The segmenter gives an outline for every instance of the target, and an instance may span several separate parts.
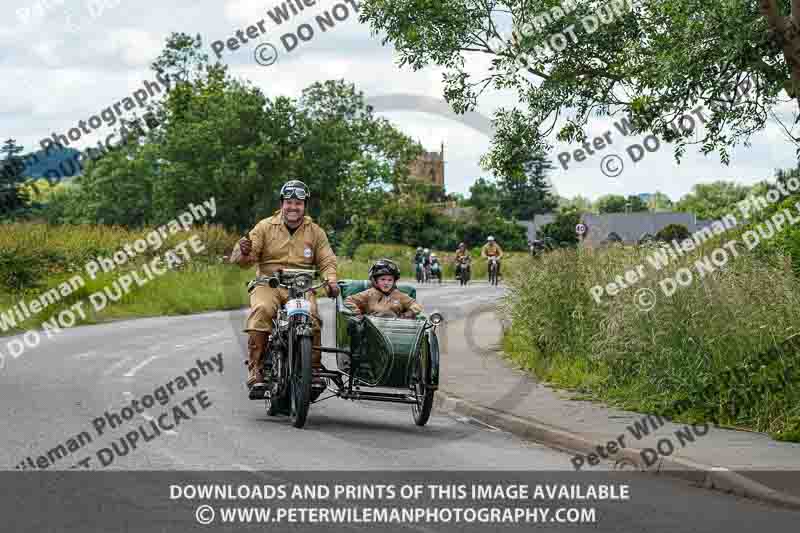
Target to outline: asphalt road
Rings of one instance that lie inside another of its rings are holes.
[[[408,406],[367,402],[347,402],[334,398],[312,406],[305,429],[294,429],[284,417],[267,417],[263,402],[248,401],[244,384],[245,335],[239,332],[245,315],[240,311],[177,317],[142,319],[69,329],[7,363],[0,375],[0,398],[6,415],[0,420],[0,462],[6,469],[27,468],[44,456],[48,470],[66,469],[81,462],[91,470],[198,470],[239,471],[244,475],[259,475],[257,471],[293,470],[386,471],[506,471],[510,474],[525,471],[569,471],[569,461],[565,454],[518,438],[475,421],[435,411],[426,427],[415,427]],[[799,513],[774,509],[751,501],[694,487],[675,479],[646,477],[635,499],[613,508],[603,520],[602,531],[737,531],[743,524],[766,531],[795,531]],[[462,319],[476,306],[497,300],[504,289],[477,284],[464,290],[454,284],[420,287],[418,298],[428,311],[439,310],[450,320]],[[132,401],[150,394],[169,383],[173,386],[168,403],[143,410],[112,430],[106,425],[98,436],[97,421],[108,410],[118,412]],[[168,413],[168,419],[179,424],[128,451],[118,439],[138,427],[151,428],[162,413]],[[181,387],[177,376],[186,376],[198,360],[210,361],[221,353],[223,368],[194,376],[196,386]],[[326,326],[325,345],[332,345],[333,306],[327,299],[320,306]],[[184,419],[176,420],[172,407],[183,404]],[[98,452],[102,447],[109,450],[104,456],[109,465],[102,465]],[[62,444],[67,454],[49,453]],[[91,443],[78,437],[83,431],[91,437]]]

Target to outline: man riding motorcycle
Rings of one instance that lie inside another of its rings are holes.
[[[490,235],[487,239],[487,243],[483,247],[481,252],[481,256],[488,259],[490,257],[497,257],[497,277],[500,278],[501,259],[503,255],[503,252],[499,245],[496,243],[494,237]]]
[[[430,249],[426,248],[423,251],[423,266],[427,274],[425,277],[429,279],[431,276],[430,268],[431,260],[431,253]]]
[[[437,277],[441,283],[442,274],[441,265],[438,258],[435,253],[432,253],[430,257],[430,265],[431,275]]]
[[[414,260],[414,267],[415,271],[418,269],[420,264],[422,264],[422,268],[424,271],[424,251],[422,247],[418,247],[416,250]],[[424,274],[421,274],[421,277],[424,278]],[[418,281],[420,278],[418,276]]]
[[[469,252],[467,251],[465,243],[460,242],[455,253],[455,272],[456,278],[459,278],[461,271],[462,261],[469,258]]]
[[[284,184],[280,192],[280,209],[270,217],[262,220],[244,237],[237,244],[229,260],[244,269],[257,264],[257,276],[270,276],[280,269],[311,269],[316,266],[327,283],[328,295],[334,298],[339,294],[337,279],[337,259],[329,244],[325,231],[311,220],[305,213],[310,194],[307,186],[300,180],[291,180]],[[288,289],[258,285],[250,295],[250,311],[244,331],[249,334],[248,347],[249,351],[247,385],[248,389],[266,387],[261,371],[260,359],[265,350],[273,326],[272,321],[279,309],[288,300]],[[309,295],[313,335],[313,346],[320,346],[322,322],[318,312],[316,297]],[[321,364],[321,354],[319,350],[312,350],[312,387],[325,388],[320,376]]]

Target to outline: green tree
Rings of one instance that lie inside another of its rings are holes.
[[[631,195],[626,198],[620,195],[606,195],[601,197],[595,202],[595,206],[600,214],[611,213],[641,212],[648,210],[648,206],[637,196]]]
[[[573,198],[559,197],[557,199],[559,208],[563,210],[572,209],[582,212],[593,212],[594,208],[593,204],[589,198],[579,195]]]
[[[575,228],[580,221],[581,213],[575,209],[567,209],[558,213],[554,221],[541,227],[538,233],[542,240],[551,241],[555,246],[568,245],[573,245],[577,243],[578,239]]]
[[[495,207],[499,208],[501,200],[501,191],[495,182],[482,177],[477,179],[469,189],[470,196],[467,201],[467,205],[482,211]]]
[[[744,199],[750,193],[751,187],[733,182],[716,181],[711,183],[697,184],[692,188],[692,192],[685,195],[675,206],[677,211],[694,213],[698,219],[716,220],[731,212],[735,207],[736,203]]]
[[[674,241],[680,242],[690,237],[691,235],[687,227],[681,224],[669,224],[657,232],[655,238],[660,241],[669,242]]]
[[[257,87],[230,77],[224,64],[208,65],[206,56],[199,52],[203,40],[173,33],[167,41],[164,51],[153,65],[178,81],[153,110],[160,123],[140,142],[131,143],[90,165],[79,180],[82,202],[62,201],[65,220],[92,220],[132,226],[165,222],[189,205],[215,197],[218,210],[214,221],[243,232],[277,209],[280,186],[289,179],[303,179],[312,191],[308,213],[329,230],[344,230],[354,213],[371,214],[387,201],[387,193],[407,176],[407,165],[422,149],[385,120],[375,118],[354,85],[337,80],[310,85],[297,100],[284,97],[267,99]]]
[[[416,70],[432,64],[444,68],[444,96],[458,114],[475,108],[484,92],[515,91],[517,104],[496,111],[496,133],[488,160],[498,169],[514,146],[547,147],[546,137],[559,125],[558,140],[569,142],[584,142],[590,117],[601,115],[630,116],[635,133],[650,131],[668,142],[675,142],[675,158],[680,158],[688,145],[698,145],[704,154],[717,151],[725,164],[729,162],[729,149],[764,128],[772,110],[785,92],[791,99],[800,100],[800,65],[794,52],[800,47],[800,34],[794,30],[800,4],[786,0],[723,0],[711,3],[694,0],[666,0],[649,2],[577,0],[562,4],[557,0],[512,0],[480,2],[473,0],[363,0],[360,18],[398,52],[401,66],[407,65]],[[676,121],[702,104],[706,125],[696,140],[696,131],[675,131]],[[488,58],[487,72],[474,73],[469,66],[473,57]],[[598,12],[608,4],[616,5],[616,11],[603,11],[607,24],[598,23]],[[563,47],[551,36],[562,34],[567,43]],[[735,87],[747,96],[736,99]],[[547,12],[554,17],[546,19],[541,16]]]
[[[24,161],[17,154],[23,151],[23,147],[16,144],[16,139],[7,139],[0,149],[0,153],[5,153],[5,158],[0,161],[0,218],[12,218],[29,207],[30,199],[21,185],[24,181]]]
[[[800,277],[800,227],[792,224],[785,224],[771,239],[761,239],[759,246],[755,249],[755,253],[766,261],[781,266],[785,257],[790,258],[794,272]],[[796,192],[776,203],[769,204],[766,209],[755,212],[753,217],[743,229],[757,232],[757,227],[773,217],[776,212],[785,210],[794,211],[800,200],[800,193]],[[800,166],[785,170],[781,169],[776,172],[775,180],[783,185],[786,191],[787,180],[791,178],[800,179]],[[762,181],[754,185],[751,193],[755,196],[763,196],[770,189],[775,188],[775,182]]]
[[[519,161],[506,167],[504,175],[497,181],[500,192],[502,215],[519,220],[533,220],[535,215],[551,211],[558,205],[550,193],[547,176],[553,166],[541,151],[536,153],[522,156],[530,159]]]
[[[363,93],[356,90],[355,86],[342,80],[330,81],[313,84],[303,91],[298,103],[299,110],[303,114],[305,127],[304,135],[299,140],[302,156],[297,169],[298,175],[305,176],[310,187],[319,192],[312,201],[312,212],[321,217],[323,224],[338,228],[344,227],[352,215],[374,213],[384,203],[388,190],[399,190],[401,184],[413,188],[426,188],[424,184],[408,183],[408,164],[422,152],[422,147],[400,132],[388,121],[374,116],[371,108],[364,103]],[[438,198],[442,190],[430,187],[425,190],[427,199],[432,201]]]

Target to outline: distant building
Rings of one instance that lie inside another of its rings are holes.
[[[424,152],[414,161],[409,166],[409,172],[410,178],[436,185],[444,189],[445,184],[444,169],[444,144],[441,143],[441,153],[431,152]]]
[[[581,217],[581,222],[588,228],[583,238],[583,245],[591,247],[599,246],[608,241],[611,234],[616,234],[625,244],[634,244],[638,242],[646,235],[655,236],[661,229],[671,224],[679,224],[685,226],[690,233],[694,232],[711,225],[713,221],[697,219],[693,213],[675,212],[637,212],[628,214],[622,213],[599,214],[584,213]],[[556,217],[555,212],[535,216],[533,221],[520,221],[519,224],[527,228],[528,240],[541,239],[540,231],[543,226],[554,221]]]
[[[710,225],[712,221],[698,220],[694,213],[674,212],[664,212],[658,213],[645,212],[627,213],[594,214],[583,214],[582,223],[586,225],[587,231],[583,238],[583,244],[590,247],[599,246],[613,234],[619,236],[624,244],[633,244],[638,242],[646,235],[654,236],[662,229],[671,224],[679,224],[685,226],[689,232],[694,232]]]

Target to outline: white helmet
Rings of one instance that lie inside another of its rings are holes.
[[[487,239],[487,241],[491,242],[495,241],[495,238],[494,237],[490,235]]]
[[[430,252],[431,251],[427,248],[425,248],[424,250],[424,254],[425,252],[426,254]]]
[[[432,253],[431,256],[431,258],[435,258],[437,257],[435,253]]]

